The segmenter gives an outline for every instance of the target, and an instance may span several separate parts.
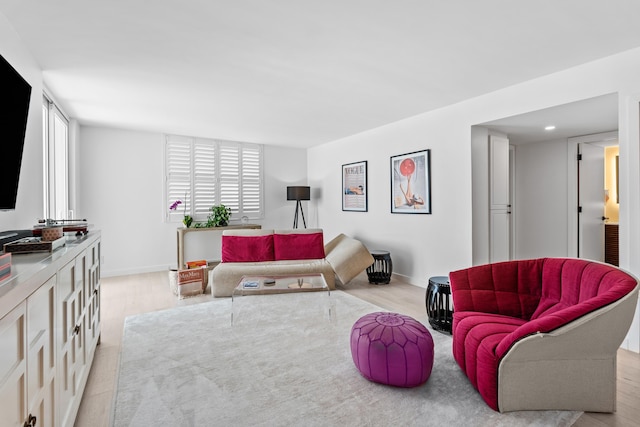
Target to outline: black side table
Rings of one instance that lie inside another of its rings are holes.
[[[448,277],[443,276],[430,277],[425,297],[426,309],[429,323],[436,331],[452,333],[453,308],[450,296],[450,287]]]
[[[373,250],[370,252],[374,259],[374,263],[369,266],[366,270],[368,277],[369,283],[376,284],[389,284],[392,273],[392,262],[390,254],[388,251],[378,250]]]

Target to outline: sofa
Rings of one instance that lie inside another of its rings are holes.
[[[258,229],[223,230],[221,262],[209,272],[209,279],[213,297],[229,297],[244,275],[259,276],[276,276],[321,273],[330,289],[336,289],[336,280],[343,284],[347,283],[373,263],[373,258],[365,246],[359,241],[343,234],[338,235],[325,245],[323,229],[300,229],[280,230]]]
[[[611,265],[582,259],[566,258],[542,258],[538,259],[510,261],[472,267],[452,272],[449,276],[454,308],[452,331],[454,359],[488,405],[496,411],[504,412],[522,410],[572,410],[596,412],[614,412],[616,408],[616,353],[629,329],[637,306],[638,282],[635,277]]]

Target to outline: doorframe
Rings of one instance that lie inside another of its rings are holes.
[[[516,150],[514,145],[509,144],[509,195],[510,203],[509,210],[511,214],[510,221],[510,258],[511,260],[515,259],[516,238],[517,240],[516,230],[517,204],[516,195]]]
[[[578,145],[581,143],[596,143],[617,140],[619,146],[618,131],[610,131],[596,134],[573,137],[567,139],[567,188],[568,192],[567,197],[567,211],[568,215],[567,222],[567,255],[575,258],[578,254],[578,214],[577,210],[578,204]]]
[[[640,92],[632,92],[619,97],[619,127],[621,131],[619,143],[620,151],[620,168],[619,172],[620,188],[620,211],[619,216],[620,244],[619,251],[621,268],[633,273],[637,277],[640,271],[640,223],[637,216],[640,211],[640,171],[637,166],[640,155]],[[621,347],[636,353],[640,352],[640,300],[638,300],[636,310],[629,331]]]

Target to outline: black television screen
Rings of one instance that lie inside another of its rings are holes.
[[[25,136],[31,91],[31,87],[9,63],[0,54],[0,101],[3,111],[0,116],[0,210],[15,210]]]

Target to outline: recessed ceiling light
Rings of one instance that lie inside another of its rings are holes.
[[[553,125],[548,125],[550,126],[546,126],[544,129],[548,131],[554,130],[556,127]]]

